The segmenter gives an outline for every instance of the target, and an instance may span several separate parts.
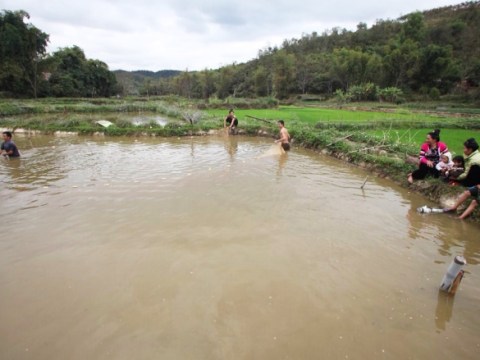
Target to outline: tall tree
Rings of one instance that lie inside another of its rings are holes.
[[[12,11],[4,10],[0,15],[0,91],[7,91],[14,95],[37,97],[37,92],[40,75],[39,68],[39,63],[45,54],[47,45],[49,40],[49,36],[31,24],[26,24],[24,20],[30,18],[28,13],[22,10],[18,11]]]
[[[45,60],[46,67],[50,69],[51,75],[49,79],[50,89],[50,95],[62,97],[76,97],[80,96],[87,97],[108,96],[112,95],[116,85],[116,78],[109,70],[107,65],[103,62],[98,60],[87,59],[82,49],[77,46],[62,48],[55,52]]]
[[[274,92],[279,99],[287,98],[290,93],[292,89],[295,89],[295,56],[286,52],[282,50],[275,54],[274,59],[273,87]]]

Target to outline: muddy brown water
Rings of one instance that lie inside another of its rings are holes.
[[[445,215],[420,215],[414,209],[429,202],[390,182],[372,177],[361,191],[366,172],[298,147],[286,155],[257,158],[271,146],[271,140],[236,137],[168,139],[17,136],[15,140],[24,154],[22,160],[0,161],[1,224],[0,255],[0,359],[455,359],[478,359],[480,348],[480,227]],[[438,293],[439,284],[453,256],[462,254],[467,259],[466,274],[454,299]]]

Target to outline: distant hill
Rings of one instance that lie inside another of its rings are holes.
[[[326,99],[350,91],[350,98],[371,100],[386,97],[376,90],[382,90],[410,95],[420,95],[424,98],[436,99],[443,95],[452,95],[463,100],[480,102],[480,0],[408,14],[397,19],[378,20],[370,26],[360,22],[353,31],[336,27],[319,33],[304,34],[299,38],[287,39],[281,44],[260,50],[257,58],[244,63],[235,63],[213,70],[186,72],[173,71],[157,72],[144,71],[116,72],[118,81],[123,86],[124,94],[152,94],[159,95],[172,94],[193,98],[203,99],[213,96],[223,99],[229,97],[275,97],[279,99],[287,99],[309,94],[320,95]]]
[[[181,71],[175,70],[162,70],[155,72],[147,70],[138,70],[132,71],[118,70],[113,71],[117,79],[119,86],[123,88],[125,94],[134,95],[138,95],[141,89],[146,83],[154,81],[161,79],[167,79],[181,74]]]

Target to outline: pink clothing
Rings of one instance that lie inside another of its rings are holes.
[[[438,142],[437,144],[437,148],[432,150],[431,148],[430,150],[429,144],[425,142],[421,147],[420,152],[419,158],[420,160],[420,164],[422,163],[427,164],[427,161],[433,161],[436,165],[440,160],[440,156],[448,152],[448,148],[446,144],[442,142]]]

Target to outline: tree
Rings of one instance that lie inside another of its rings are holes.
[[[86,89],[90,96],[93,97],[98,96],[103,97],[107,97],[111,96],[116,84],[116,79],[114,74],[108,70],[108,65],[101,61],[91,59],[86,61],[85,65],[86,69],[86,78],[85,83]]]
[[[30,95],[36,98],[40,75],[39,71],[39,62],[45,54],[49,36],[31,24],[27,24],[23,21],[29,18],[29,14],[24,11],[9,11],[5,10],[0,15],[0,91],[10,92],[11,94],[23,96]]]
[[[443,47],[431,44],[425,47],[421,50],[420,57],[418,61],[418,70],[414,77],[412,84],[412,88],[417,91],[422,86],[441,88],[446,93],[453,85],[453,83],[459,80],[458,70],[453,66],[452,51],[450,47]]]
[[[418,43],[423,43],[426,34],[426,30],[423,13],[416,12],[406,16],[405,20],[402,25],[399,38],[400,42],[404,42],[407,40],[411,40]]]
[[[49,81],[50,87],[50,95],[61,97],[82,97],[111,96],[116,86],[116,79],[114,74],[110,72],[107,65],[103,62],[99,60],[87,59],[82,49],[77,46],[62,48],[55,52],[45,60],[45,67],[48,68],[51,74]]]
[[[209,70],[205,69],[202,73],[202,90],[203,88],[202,95],[205,100],[206,100],[212,95],[214,94],[216,89],[213,72]]]
[[[293,54],[289,54],[284,51],[280,51],[275,54],[274,59],[273,87],[274,92],[279,99],[286,98],[294,87],[295,81],[295,57]]]
[[[343,48],[334,51],[332,55],[332,71],[331,76],[341,84],[344,90],[346,90],[352,85],[358,85],[363,83],[379,81],[381,68],[379,56],[360,51]]]
[[[402,43],[393,42],[388,46],[386,48],[386,54],[383,59],[384,70],[385,72],[388,85],[403,88],[408,88],[414,81],[414,77],[418,72],[418,61],[421,55],[419,44],[410,40],[407,40]]]

